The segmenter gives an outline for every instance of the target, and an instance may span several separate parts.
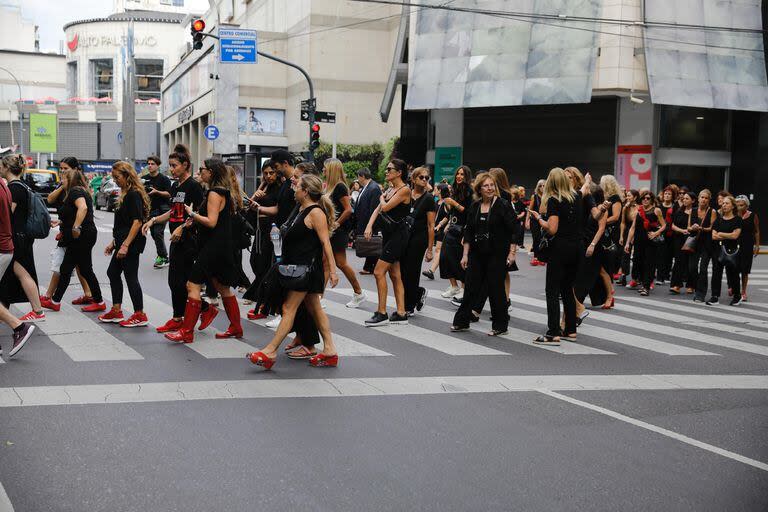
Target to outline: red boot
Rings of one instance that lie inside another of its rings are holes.
[[[202,311],[200,317],[200,325],[198,326],[198,330],[203,330],[207,328],[213,321],[217,315],[219,311],[215,306],[209,304],[207,309]]]
[[[216,333],[215,337],[218,339],[233,338],[243,338],[243,332],[241,322],[239,305],[236,296],[233,295],[228,297],[223,297],[223,305],[228,318],[230,322],[230,325],[226,331],[222,333]]]
[[[169,332],[165,334],[166,338],[172,341],[180,343],[192,343],[194,338],[194,328],[197,323],[201,310],[201,306],[202,304],[200,300],[188,298],[186,303],[183,323],[181,328],[175,332]]]

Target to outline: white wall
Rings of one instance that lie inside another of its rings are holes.
[[[31,52],[36,51],[36,35],[35,24],[31,21],[23,18],[21,12],[19,0],[5,0],[0,7],[0,49],[6,49]]]
[[[65,79],[66,75],[65,64],[65,59],[61,56],[38,53],[21,53],[4,51],[0,50],[0,64],[14,73],[21,86],[23,99],[41,99],[49,96],[62,101],[66,95]],[[17,102],[19,96],[17,84],[6,72],[0,70],[0,114],[4,111],[7,116],[7,104]]]

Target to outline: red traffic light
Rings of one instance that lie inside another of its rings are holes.
[[[316,133],[318,133],[320,130],[320,125],[316,123],[312,125],[311,130]]]
[[[195,32],[202,32],[205,28],[205,24],[204,20],[200,19],[197,19],[193,21],[192,26],[192,31]]]

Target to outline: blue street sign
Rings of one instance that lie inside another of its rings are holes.
[[[220,62],[225,63],[230,63],[251,64],[257,62],[257,30],[235,29],[219,29]]]
[[[212,141],[216,140],[219,136],[219,129],[214,125],[209,125],[205,127],[204,131],[204,135],[207,140]]]

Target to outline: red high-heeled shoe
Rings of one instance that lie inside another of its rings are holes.
[[[338,367],[338,354],[330,356],[320,353],[310,358],[309,362],[311,366],[318,367]]]
[[[614,307],[615,303],[615,297],[611,297],[610,301],[607,302],[602,305],[601,308],[602,309],[606,310],[611,309]]]
[[[246,354],[246,356],[254,365],[261,366],[266,370],[271,369],[274,365],[277,359],[272,359],[262,352],[260,351]]]

